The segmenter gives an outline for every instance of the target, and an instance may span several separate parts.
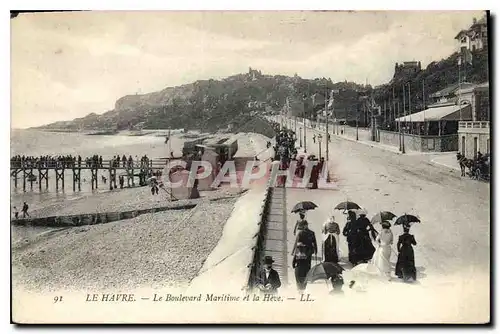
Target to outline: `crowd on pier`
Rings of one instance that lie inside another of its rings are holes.
[[[124,155],[115,155],[110,161],[103,160],[102,155],[92,155],[94,156],[84,158],[80,155],[76,156],[70,155],[62,155],[54,156],[48,155],[36,157],[32,156],[17,155],[11,158],[11,167],[16,168],[79,168],[83,167],[90,168],[101,168],[116,167],[131,168],[149,166],[151,159],[146,155],[142,156],[140,159],[136,156],[134,160],[130,154],[128,158]]]

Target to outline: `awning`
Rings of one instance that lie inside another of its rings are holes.
[[[448,120],[465,121],[472,120],[472,111],[471,106],[468,104],[463,106],[454,105],[441,107],[431,108],[413,114],[398,118],[394,121],[399,122],[420,122],[431,121]]]

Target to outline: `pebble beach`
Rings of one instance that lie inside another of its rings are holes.
[[[73,200],[61,198],[50,201],[47,205],[37,205],[30,213],[32,217],[36,217],[143,209],[161,206],[188,204],[197,204],[193,209],[172,210],[145,214],[129,219],[103,224],[64,228],[53,228],[22,226],[11,226],[13,288],[28,291],[84,290],[93,289],[134,288],[146,287],[150,288],[185,287],[195,278],[209,255],[219,242],[226,222],[231,216],[236,201],[246,189],[224,187],[211,191],[201,192],[201,198],[169,202],[167,193],[152,196],[148,187],[140,187],[86,195]],[[239,143],[238,156],[253,156],[262,151],[268,139],[260,135],[243,134]]]
[[[182,286],[188,284],[196,275],[208,255],[218,243],[225,223],[232,211],[235,199],[221,201],[206,201],[189,210],[176,210],[153,214],[147,214],[131,219],[105,224],[70,228],[59,230],[25,244],[19,243],[12,248],[13,283],[27,289],[37,291],[93,289],[132,288],[147,286],[154,289],[169,286]]]

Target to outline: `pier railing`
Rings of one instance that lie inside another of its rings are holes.
[[[104,160],[101,162],[95,162],[93,161],[88,163],[84,161],[79,162],[70,160],[68,161],[63,160],[51,161],[41,161],[37,160],[33,161],[29,160],[21,161],[15,161],[11,160],[10,165],[10,169],[89,169],[163,169],[166,165],[166,160],[151,160],[147,162],[134,161],[132,162],[125,161],[125,162],[119,161],[121,162],[110,160]]]
[[[139,177],[139,185],[146,185],[148,177],[161,175],[162,171],[166,166],[168,160],[130,161],[119,161],[114,160],[92,161],[89,162],[85,161],[59,160],[53,161],[27,160],[21,161],[11,160],[11,169],[10,174],[14,181],[14,187],[17,188],[18,184],[18,177],[21,176],[23,192],[27,190],[27,182],[31,191],[33,188],[33,183],[38,183],[38,187],[41,192],[42,188],[42,181],[45,180],[45,188],[49,189],[49,171],[55,171],[56,190],[59,190],[59,182],[61,182],[61,189],[65,190],[65,180],[67,172],[72,173],[71,181],[73,186],[73,191],[81,190],[82,179],[81,170],[89,170],[91,174],[90,178],[92,190],[98,188],[99,178],[104,184],[108,184],[110,190],[116,189],[119,183],[120,188],[124,187],[126,181],[127,187],[135,186],[135,177]],[[109,174],[107,178],[102,175],[103,172]],[[119,173],[124,175],[118,175],[119,170],[124,171]],[[97,176],[101,173],[101,179]],[[34,175],[36,171],[38,175]]]
[[[247,290],[253,289],[259,269],[260,269],[259,265],[261,260],[262,254],[264,247],[264,234],[266,230],[266,226],[270,204],[272,196],[273,187],[272,186],[272,178],[270,178],[266,186],[265,195],[262,204],[258,220],[259,230],[253,237],[255,240],[255,244],[252,248],[253,255],[252,256],[252,262],[247,265],[248,270],[246,286]]]

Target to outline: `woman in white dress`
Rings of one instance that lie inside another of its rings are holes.
[[[393,240],[393,236],[392,232],[390,228],[391,224],[385,221],[381,223],[382,227],[382,231],[378,235],[376,238],[376,242],[378,246],[374,255],[372,259],[371,264],[375,266],[380,272],[390,278],[391,272],[391,268],[390,259],[392,248]]]

